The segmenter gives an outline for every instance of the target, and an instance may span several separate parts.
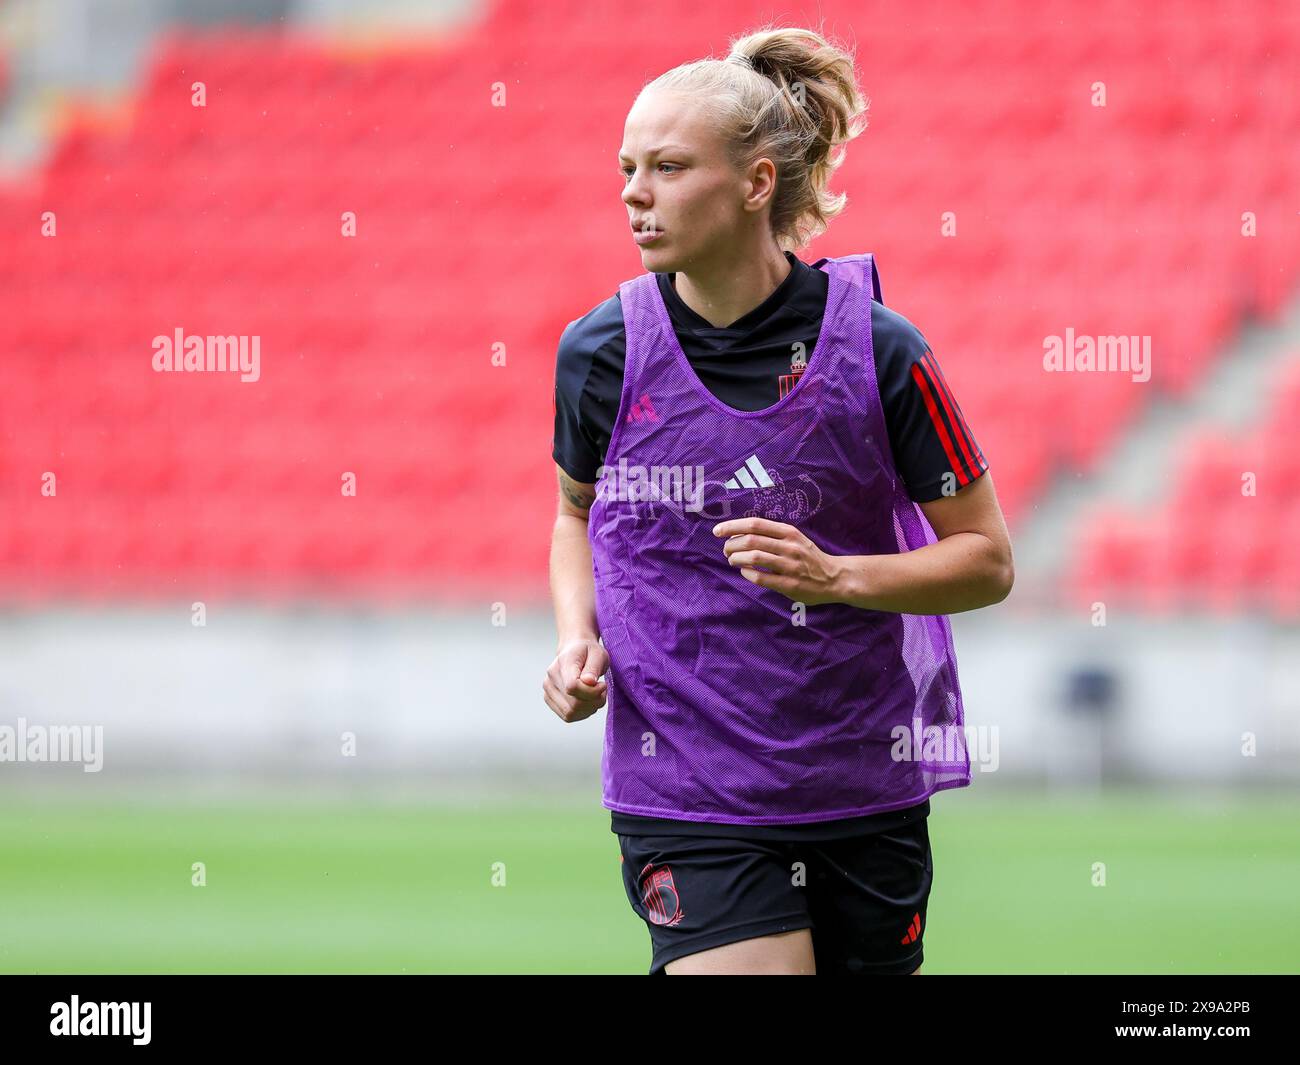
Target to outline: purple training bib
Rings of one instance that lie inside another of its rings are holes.
[[[701,383],[681,349],[653,273],[644,274],[619,286],[627,339],[622,399],[589,518],[598,623],[608,656],[606,729],[602,763],[603,806],[630,814],[740,825],[799,824],[875,813],[917,804],[938,790],[971,784],[961,697],[949,623],[945,615],[905,615],[835,604],[807,606],[749,581],[727,560],[712,527],[721,520],[754,515],[794,525],[829,555],[894,554],[935,542],[935,534],[896,473],[879,395],[872,347],[870,299],[881,295],[874,259],[867,253],[828,260],[829,295],[818,340],[793,388],[770,408],[742,413],[721,402]]]

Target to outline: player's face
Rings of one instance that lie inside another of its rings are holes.
[[[631,225],[629,238],[638,244],[644,269],[651,272],[689,271],[693,265],[716,257],[718,249],[730,246],[741,227],[755,224],[755,215],[740,208],[751,187],[731,161],[706,109],[697,99],[670,92],[647,91],[638,98],[628,115],[618,163],[626,182],[622,195]]]

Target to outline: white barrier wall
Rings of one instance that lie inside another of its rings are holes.
[[[142,773],[229,774],[251,777],[350,774],[434,779],[500,774],[597,777],[605,714],[565,725],[543,703],[540,683],[556,647],[550,615],[511,615],[495,626],[488,606],[479,614],[330,614],[209,608],[204,626],[193,626],[188,605],[174,611],[9,613],[0,617],[0,727],[101,726],[103,779]],[[1232,784],[1300,781],[1300,631],[1255,620],[1113,621],[1102,629],[1064,617],[1019,618],[995,609],[952,616],[969,726],[985,730],[979,752],[998,777],[1089,780],[1097,774],[1100,743],[1109,776],[1210,781]],[[1099,732],[1092,717],[1064,709],[1067,675],[1083,665],[1114,671],[1118,707],[1108,728]],[[0,778],[19,783],[81,770],[67,766],[0,760]]]

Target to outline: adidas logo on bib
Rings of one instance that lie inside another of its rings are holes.
[[[725,482],[725,487],[729,490],[737,490],[750,489],[761,487],[770,487],[775,483],[756,455],[751,454],[744,465],[735,471],[733,477]]]

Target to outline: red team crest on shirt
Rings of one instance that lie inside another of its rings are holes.
[[[778,399],[783,399],[794,387],[807,366],[807,360],[804,351],[804,344],[795,344],[795,349],[791,362],[791,373],[778,375]]]
[[[792,374],[783,374],[778,376],[778,399],[782,399],[792,390],[794,386],[799,380],[800,374],[790,373]]]
[[[648,863],[641,872],[640,883],[643,903],[646,907],[650,922],[659,925],[672,926],[678,924],[684,916],[671,870],[666,864],[654,870],[653,863]]]

